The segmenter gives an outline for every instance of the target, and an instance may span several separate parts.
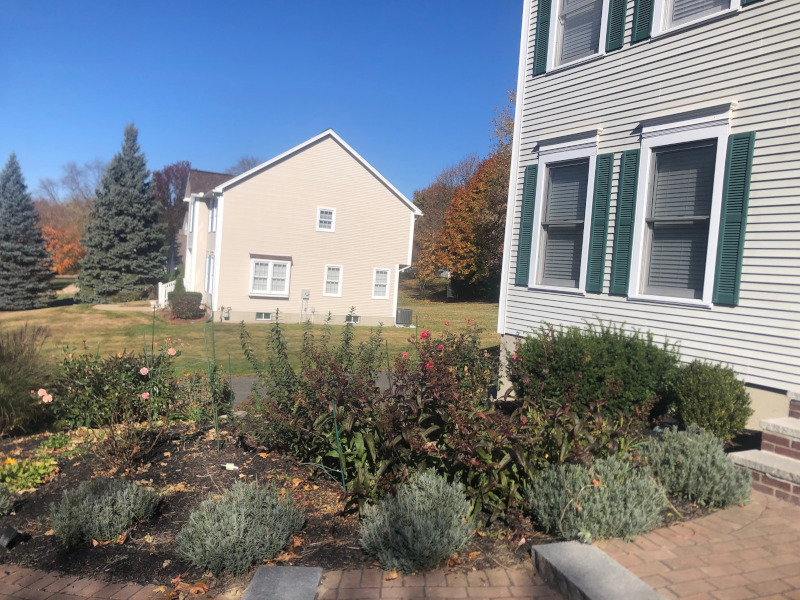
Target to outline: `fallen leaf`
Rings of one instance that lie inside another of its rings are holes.
[[[319,489],[319,486],[317,485],[313,485],[313,489],[315,490]]]
[[[298,478],[293,478],[292,481],[292,487],[293,489],[298,487],[301,482],[302,484],[302,479]]]
[[[171,560],[165,560],[162,565],[162,568],[166,568],[167,567],[171,564]]]
[[[128,535],[127,531],[117,537],[116,539],[116,543],[119,544],[124,544],[127,539]]]
[[[523,536],[518,542],[517,544],[517,548],[521,547],[522,545],[526,543],[527,539]]]
[[[398,578],[398,573],[396,569],[394,569],[386,575],[385,579],[388,581],[390,580],[394,580]]]
[[[110,541],[106,541],[98,542],[97,540],[93,539],[92,538],[92,543],[93,547],[97,547],[99,546],[101,547],[106,546],[110,544]]]
[[[171,583],[175,584],[180,583],[182,575],[179,574],[171,580]]]
[[[268,455],[264,452],[260,453],[257,455],[259,456],[266,459]]]
[[[458,553],[454,553],[448,560],[448,566],[452,568],[457,566],[461,564]]]
[[[194,583],[189,583],[181,582],[177,584],[176,589],[179,591],[185,591],[192,595],[199,595],[207,593],[209,589],[209,585],[202,580]]]
[[[291,548],[296,548],[302,546],[303,542],[304,541],[302,537],[298,535],[293,535],[292,537],[292,541]]]
[[[143,539],[146,543],[148,543],[152,544],[154,540],[153,539],[152,535],[148,534],[146,534]]]
[[[171,453],[167,451],[168,452],[164,452],[163,455],[165,457],[171,457]]]
[[[160,466],[167,466],[167,463],[165,462],[160,462],[160,464],[159,462]]]
[[[54,535],[54,530],[52,529],[50,529],[45,532],[44,533],[45,536],[50,536]]]
[[[158,586],[153,589],[154,592],[163,593],[167,592],[166,591],[166,586]]]
[[[470,552],[468,555],[467,562],[471,562],[472,561],[479,555],[480,555],[480,552],[476,551],[474,552]]]
[[[180,600],[180,593],[176,590],[172,590],[172,591],[165,593],[164,600]]]
[[[477,530],[474,532],[480,537],[485,537],[486,535],[485,531]]]
[[[300,558],[298,554],[293,551],[293,548],[289,548],[289,549],[281,552],[275,559],[275,563],[281,562],[285,562],[293,560]]]

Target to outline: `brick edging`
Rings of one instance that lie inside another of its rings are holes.
[[[800,485],[795,484],[772,477],[765,473],[761,473],[757,471],[751,471],[752,481],[752,489],[763,493],[800,506]]]

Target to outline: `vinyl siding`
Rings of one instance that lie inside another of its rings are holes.
[[[678,342],[683,360],[706,359],[730,364],[750,383],[783,390],[800,390],[800,103],[800,3],[796,0],[765,0],[726,16],[683,31],[630,45],[633,3],[629,0],[624,48],[595,60],[560,71],[531,77],[537,4],[534,0],[528,26],[528,49],[514,215],[505,318],[501,326],[505,334],[523,335],[545,324],[576,325],[599,318],[624,323],[626,327],[652,331],[658,341]],[[640,148],[639,126],[642,121],[736,101],[731,113],[730,133],[756,131],[739,306],[696,307],[638,301],[608,295],[621,151]],[[597,153],[616,152],[603,293],[580,296],[530,290],[513,285],[517,249],[524,166],[538,162],[536,141],[601,128]]]
[[[329,311],[340,323],[353,305],[363,324],[394,324],[394,300],[397,282],[397,265],[407,265],[412,211],[332,137],[327,137],[225,191],[220,257],[219,305],[232,308],[231,319],[253,321],[257,312],[273,312],[278,308],[290,322],[300,320],[301,290],[310,289],[308,307],[315,307],[315,322],[320,323]],[[269,298],[250,295],[250,253],[292,257],[289,298]],[[322,296],[326,265],[343,265],[342,297]],[[390,269],[388,299],[372,299],[374,268]],[[336,209],[334,233],[316,231],[318,206]],[[312,318],[310,311],[301,318]]]

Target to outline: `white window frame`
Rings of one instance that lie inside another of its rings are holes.
[[[372,299],[390,299],[390,269],[386,268],[373,268],[372,295]],[[375,295],[375,288],[377,281],[377,273],[380,271],[386,271],[386,296],[379,296]]]
[[[712,307],[713,294],[726,158],[729,130],[729,111],[715,115],[651,126],[643,126],[635,215],[634,234],[631,258],[631,274],[628,298],[634,300]],[[652,180],[655,170],[655,152],[658,148],[715,139],[717,143],[709,227],[709,232],[702,299],[647,294],[642,292],[646,276],[645,267],[648,257],[644,255],[647,250],[647,227],[646,220],[652,197]]]
[[[316,231],[323,232],[331,233],[335,232],[336,222],[336,209],[328,207],[317,207]],[[329,229],[321,228],[320,225],[321,212],[324,211],[331,211],[332,215],[331,222],[331,228]]]
[[[206,258],[204,284],[204,291],[210,294],[213,294],[214,279],[215,273],[215,256],[213,252],[206,255]]]
[[[249,295],[256,297],[288,298],[290,289],[291,268],[292,264],[290,261],[266,259],[262,258],[251,258],[250,263],[249,288]],[[254,281],[255,267],[256,263],[266,263],[269,265],[268,276],[268,288],[272,286],[273,267],[277,264],[286,265],[287,269],[286,276],[286,287],[285,292],[278,292],[278,293],[259,291],[254,291]]]
[[[188,228],[187,226],[188,233],[194,233],[195,206],[195,201],[193,198],[189,203],[189,208],[187,218],[188,216]]]
[[[360,316],[358,315],[352,315],[349,314],[345,315],[345,323],[358,324],[360,324]]]
[[[265,312],[259,311],[257,312],[256,313],[255,320],[261,322],[268,321],[272,321],[272,313],[270,312]],[[259,315],[266,315],[266,318],[263,317],[259,318]]]
[[[591,136],[565,143],[558,143],[550,145],[540,142],[537,184],[533,226],[533,233],[528,288],[585,295],[585,285],[588,262],[588,248],[591,230],[591,222],[597,148],[596,141],[598,132],[594,132]],[[542,221],[546,190],[549,177],[548,170],[549,165],[588,158],[589,162],[588,176],[580,273],[577,287],[573,288],[538,283],[539,279],[542,237]]]
[[[214,197],[215,198],[210,199],[208,205],[209,214],[208,227],[208,232],[216,232],[217,228],[218,206],[218,198]]]
[[[598,52],[560,65],[556,65],[556,60],[557,50],[561,47],[558,39],[560,28],[558,18],[561,8],[562,0],[553,0],[551,7],[551,12],[548,43],[547,72],[555,71],[567,68],[574,65],[593,60],[606,54],[605,48],[606,43],[608,15],[610,0],[603,0],[598,47]]]
[[[703,16],[688,22],[673,26],[669,26],[669,13],[674,0],[654,0],[653,9],[652,31],[651,38],[690,28],[702,23],[722,18],[732,13],[739,11],[741,7],[741,0],[730,0],[730,7],[713,14]]]
[[[343,288],[343,272],[344,270],[343,265],[335,264],[327,264],[324,266],[323,279],[323,296],[330,297],[341,297]],[[333,294],[331,293],[326,293],[328,277],[327,279],[328,268],[332,268],[339,268],[339,278],[338,293]]]

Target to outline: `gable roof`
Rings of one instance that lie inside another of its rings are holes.
[[[269,168],[273,165],[301,151],[327,137],[334,139],[339,144],[366,169],[371,173],[391,192],[399,199],[417,216],[421,216],[422,212],[407,198],[338,135],[331,128],[320,134],[281,154],[239,175],[218,184],[212,189],[216,193],[221,193],[225,190]]]
[[[191,194],[203,194],[208,192],[217,186],[234,177],[233,175],[229,174],[191,169],[189,173],[188,184],[187,189],[191,190]]]

